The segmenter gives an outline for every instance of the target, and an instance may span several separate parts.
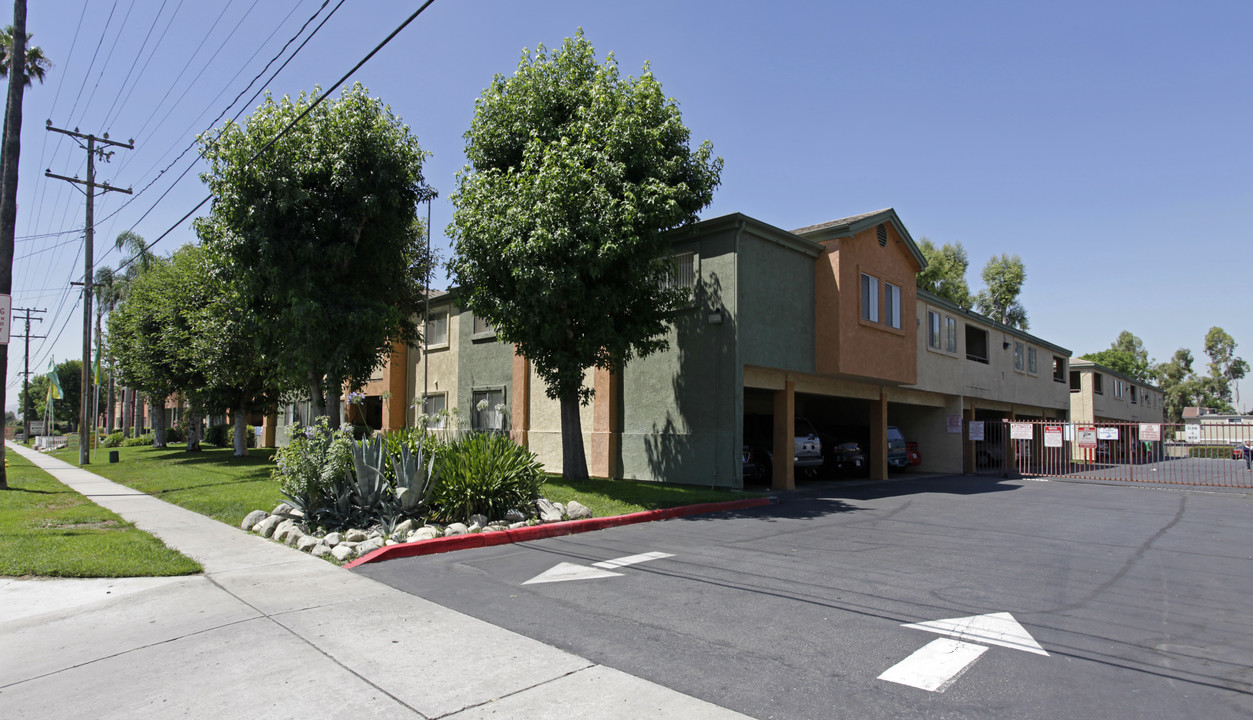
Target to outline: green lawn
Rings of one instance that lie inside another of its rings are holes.
[[[260,509],[268,512],[283,501],[276,482],[270,479],[273,449],[250,449],[248,457],[234,458],[232,449],[203,445],[200,452],[187,453],[179,443],[163,450],[146,446],[100,449],[87,469],[106,478],[237,527],[249,512]],[[56,457],[77,465],[78,453],[75,447],[53,453]],[[108,463],[110,449],[119,452],[119,463]]]
[[[202,572],[200,564],[167,547],[158,539],[73,491],[14,452],[6,452],[8,488],[0,494],[0,576],[118,577],[187,575]]]
[[[149,447],[112,448],[119,452],[120,463],[108,463],[108,449],[100,449],[88,469],[117,482],[235,526],[252,510],[270,510],[283,500],[276,483],[270,479],[273,449],[251,449],[247,458],[234,458],[231,449],[205,445],[199,453],[186,453],[180,445],[162,450]],[[649,482],[597,480],[571,483],[549,474],[540,493],[551,501],[564,503],[575,500],[586,506],[599,518],[647,510],[755,497],[760,495]],[[53,455],[73,464],[77,463],[77,450],[72,438],[70,447]]]

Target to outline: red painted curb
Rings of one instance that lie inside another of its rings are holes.
[[[408,557],[436,554],[465,549],[500,545],[593,531],[620,526],[687,516],[757,507],[773,503],[772,498],[764,497],[723,502],[707,503],[633,513],[625,515],[560,522],[515,529],[444,537],[385,546],[343,566],[350,569],[364,564]]]

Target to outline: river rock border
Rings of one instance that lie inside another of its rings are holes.
[[[590,509],[574,500],[563,505],[540,497],[529,508],[508,510],[503,520],[490,521],[485,515],[472,515],[466,523],[456,522],[447,525],[423,524],[407,519],[396,525],[390,535],[385,535],[381,526],[330,532],[307,530],[300,521],[301,513],[286,503],[282,503],[269,512],[257,509],[246,515],[239,528],[288,545],[317,557],[344,563],[386,546],[464,534],[497,532],[531,526],[594,517]]]

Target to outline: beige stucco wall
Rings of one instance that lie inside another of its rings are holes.
[[[1164,416],[1160,391],[1143,383],[1136,382],[1101,367],[1072,365],[1072,371],[1079,373],[1080,390],[1069,393],[1070,417],[1073,422],[1143,422],[1162,423]],[[1094,389],[1094,376],[1097,372],[1102,375],[1103,393],[1097,394]],[[1120,398],[1116,395],[1114,380],[1120,380],[1128,385]],[[1136,389],[1137,403],[1131,403],[1130,389],[1133,385]]]
[[[924,391],[967,397],[975,406],[1010,411],[1019,408],[1037,410],[1060,418],[1070,409],[1068,383],[1055,381],[1053,377],[1054,356],[1065,357],[1053,349],[985,323],[981,323],[941,305],[920,298],[917,303],[917,348],[918,382],[913,387]],[[932,348],[928,343],[928,311],[957,319],[957,351],[952,353]],[[968,324],[988,332],[988,364],[967,359],[965,329]],[[1028,348],[1036,348],[1038,370],[1033,374],[1026,369],[1025,356]],[[1014,348],[1019,341],[1024,345],[1024,370],[1020,371],[1015,368]]]
[[[432,395],[443,393],[447,395],[446,408],[458,407],[457,393],[460,345],[456,340],[460,335],[463,314],[456,312],[450,303],[432,304],[432,315],[440,311],[449,313],[447,343],[429,348],[429,391]],[[405,401],[407,409],[407,421],[410,426],[416,425],[417,417],[420,413],[427,358],[423,356],[423,347],[411,347],[409,357],[417,362],[411,362],[412,371],[407,379],[408,395]],[[468,418],[461,418],[462,422],[468,423]],[[464,314],[467,322],[471,316]]]
[[[563,473],[560,405],[559,401],[549,398],[546,393],[546,385],[532,367],[530,381],[530,416],[531,424],[527,437],[528,449],[535,453],[547,472]],[[580,421],[585,457],[591,458],[591,434],[593,426],[593,407],[590,403],[580,407]],[[590,369],[584,373],[584,387],[593,387],[594,371]]]

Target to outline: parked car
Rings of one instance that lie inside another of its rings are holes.
[[[848,470],[857,471],[865,467],[867,462],[866,456],[860,444],[854,441],[838,441],[828,445],[828,455],[827,459],[830,467],[836,471]]]
[[[768,452],[746,444],[743,448],[742,469],[742,476],[745,481],[768,481],[770,477],[770,462],[768,458]]]
[[[812,424],[804,417],[794,417],[793,449],[794,467],[798,474],[808,477],[814,477],[823,464],[822,443]],[[754,449],[765,450],[765,460],[758,458],[755,464],[767,466],[766,477],[770,474],[769,467],[772,463],[774,454],[773,441],[773,417],[766,415],[746,415],[744,419],[744,444]]]
[[[907,449],[907,444],[901,431],[896,426],[889,426],[887,430],[888,448],[887,460],[889,467],[899,470],[906,469],[910,464]]]
[[[1003,467],[1005,463],[1005,448],[1001,443],[989,441],[981,444],[977,454],[977,464],[981,467]],[[1017,445],[1015,449],[1016,463],[1029,463],[1031,459],[1031,440],[1013,440]]]

